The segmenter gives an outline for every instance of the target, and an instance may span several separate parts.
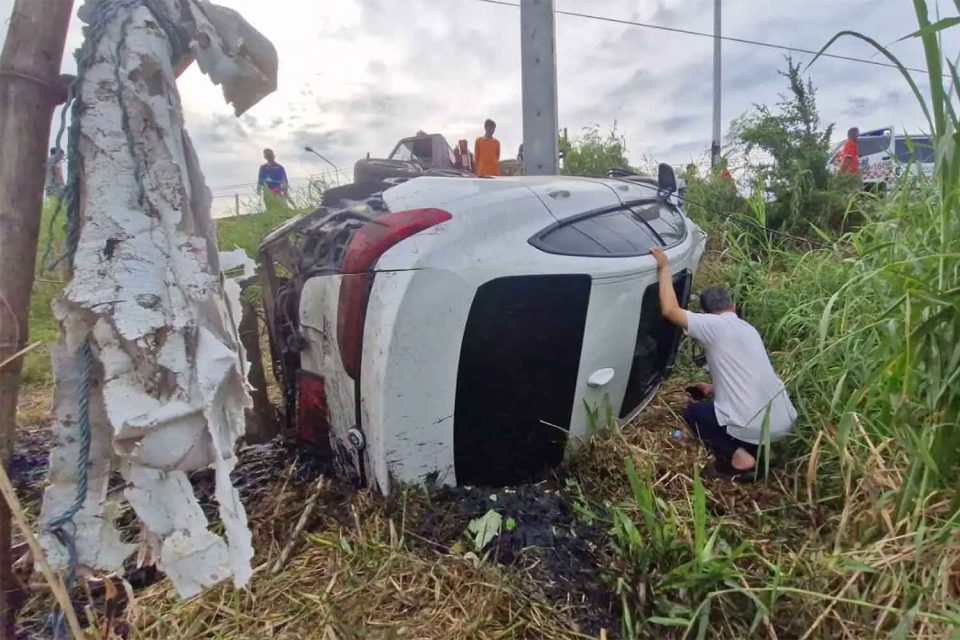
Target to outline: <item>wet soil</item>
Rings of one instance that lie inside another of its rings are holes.
[[[50,441],[50,433],[47,422],[33,425],[28,429],[20,429],[15,443],[9,473],[11,481],[23,506],[31,511],[35,506],[38,512],[42,497],[49,459]]]
[[[601,628],[616,628],[619,614],[611,581],[602,573],[599,551],[605,537],[602,528],[585,524],[577,520],[572,501],[555,480],[509,488],[457,488],[416,495],[417,508],[411,511],[407,526],[413,551],[462,553],[473,548],[465,532],[470,521],[494,510],[516,525],[510,530],[503,526],[499,535],[482,552],[484,559],[517,569],[521,587],[542,594],[548,601],[570,610],[584,633],[596,635]],[[243,447],[238,453],[238,464],[231,477],[248,509],[276,490],[278,481],[293,486],[311,485],[330,471],[328,464],[308,448],[280,439],[263,444]],[[48,424],[37,423],[21,430],[15,449],[11,476],[21,499],[37,513],[42,498],[50,444]],[[214,496],[214,475],[209,469],[191,475],[195,491],[210,521],[217,522],[217,506]],[[136,591],[161,580],[163,574],[152,567],[137,569],[130,565],[126,576]],[[333,491],[342,498],[324,502],[328,509],[341,507],[342,514],[327,513],[323,516],[349,523],[350,487],[334,486]],[[19,638],[49,638],[49,621],[43,617],[22,620]],[[138,529],[132,509],[119,522],[134,537]],[[393,497],[384,505],[388,514],[402,509],[399,497]],[[80,615],[88,601],[76,602]],[[95,591],[94,602],[102,600]],[[123,609],[123,602],[113,604]]]
[[[493,510],[501,515],[504,523],[511,521],[512,528],[505,525],[481,554],[488,560],[515,567],[526,576],[524,587],[539,590],[551,603],[569,608],[583,633],[596,636],[602,628],[618,628],[619,612],[611,579],[602,569],[601,551],[605,538],[605,530],[600,526],[587,524],[577,518],[571,498],[553,480],[508,488],[467,487],[442,490],[430,496],[427,510],[413,527],[415,538],[452,549],[461,548],[471,549],[473,544],[464,533],[471,521]]]

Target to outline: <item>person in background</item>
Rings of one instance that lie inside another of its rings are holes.
[[[59,198],[63,197],[65,183],[63,173],[62,166],[65,156],[62,150],[55,148],[51,148],[48,158],[46,170],[45,191],[48,196]]]
[[[492,119],[487,119],[484,124],[485,135],[477,139],[475,143],[474,155],[476,164],[476,174],[481,177],[488,176],[499,176],[500,143],[494,136],[496,125]]]
[[[260,166],[258,178],[258,191],[264,195],[265,201],[274,198],[279,198],[284,199],[288,196],[289,185],[286,173],[284,167],[275,161],[275,153],[270,149],[264,149],[263,154],[266,163]]]
[[[681,328],[704,347],[713,384],[701,383],[695,387],[698,394],[712,399],[691,403],[685,411],[684,419],[693,435],[714,452],[716,471],[743,481],[755,481],[761,442],[774,442],[788,435],[798,415],[785,388],[772,366],[761,338],[756,329],[738,316],[729,293],[724,287],[709,287],[700,294],[701,313],[692,313],[682,308],[677,299],[667,256],[660,247],[650,250],[657,263],[661,312],[667,321]]]
[[[847,139],[837,154],[836,159],[840,173],[858,174],[859,170],[859,153],[858,144],[859,130],[856,126],[848,130]]]

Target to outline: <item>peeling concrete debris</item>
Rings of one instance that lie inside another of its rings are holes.
[[[191,39],[191,50],[171,62],[172,47],[151,10],[139,3],[119,3],[82,81],[79,94],[84,105],[76,154],[80,165],[81,231],[70,284],[53,307],[62,332],[53,354],[55,378],[53,431],[56,443],[50,457],[49,484],[45,493],[40,521],[47,522],[64,512],[76,496],[78,476],[78,388],[82,374],[78,348],[88,340],[94,353],[95,369],[90,400],[91,443],[87,500],[74,521],[79,566],[96,571],[115,572],[144,544],[184,598],[232,576],[238,588],[250,579],[253,553],[246,515],[229,475],[235,464],[234,446],[244,432],[244,409],[250,405],[245,375],[247,363],[238,335],[239,287],[223,278],[220,267],[241,267],[246,275],[253,266],[236,254],[219,257],[210,209],[211,198],[184,124],[175,75],[194,57],[240,114],[276,87],[277,58],[272,45],[231,10],[200,0],[154,0],[153,6],[168,13]],[[188,480],[188,472],[213,467],[216,497],[225,537],[213,533]],[[115,523],[122,499],[128,501],[143,524],[141,544],[123,543]],[[53,564],[63,569],[69,560],[66,551],[50,534],[42,540]],[[98,4],[115,0],[88,0],[80,10],[81,20],[90,21]],[[125,481],[122,493],[107,493],[110,476],[120,471]]]

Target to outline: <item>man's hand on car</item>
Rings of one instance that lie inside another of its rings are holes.
[[[655,247],[650,250],[651,255],[653,255],[656,261],[657,265],[658,271],[669,269],[669,259],[661,247]]]

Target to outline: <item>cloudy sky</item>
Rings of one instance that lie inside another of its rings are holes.
[[[520,10],[472,0],[220,0],[240,12],[276,45],[280,58],[279,90],[237,120],[216,89],[194,67],[180,81],[188,128],[197,145],[207,178],[217,197],[251,191],[263,146],[273,147],[294,183],[330,168],[301,149],[309,143],[344,169],[369,151],[375,156],[387,154],[398,139],[419,129],[442,133],[451,141],[479,136],[484,118],[495,118],[505,155],[513,155],[521,141]],[[682,165],[709,149],[711,131],[712,43],[710,39],[569,16],[557,16],[557,38],[560,124],[573,134],[584,126],[616,124],[626,137],[631,160],[647,157]],[[725,35],[817,50],[839,29],[860,30],[887,45],[916,28],[910,0],[724,0]],[[892,69],[823,58],[808,71],[817,87],[822,118],[843,130],[856,124],[863,128],[893,125],[915,132],[923,128],[922,115],[900,76]],[[783,51],[725,42],[723,64],[723,125],[755,103],[773,103],[785,85],[776,72],[784,67]],[[712,0],[556,0],[557,9],[712,32]],[[917,41],[894,44],[892,49],[909,66],[923,66],[923,57]],[[879,60],[867,45],[849,39],[835,46],[834,52]],[[960,52],[960,33],[947,35],[945,50],[953,56]],[[69,49],[80,45],[80,24],[71,27]],[[9,16],[13,0],[0,0],[0,16]]]

